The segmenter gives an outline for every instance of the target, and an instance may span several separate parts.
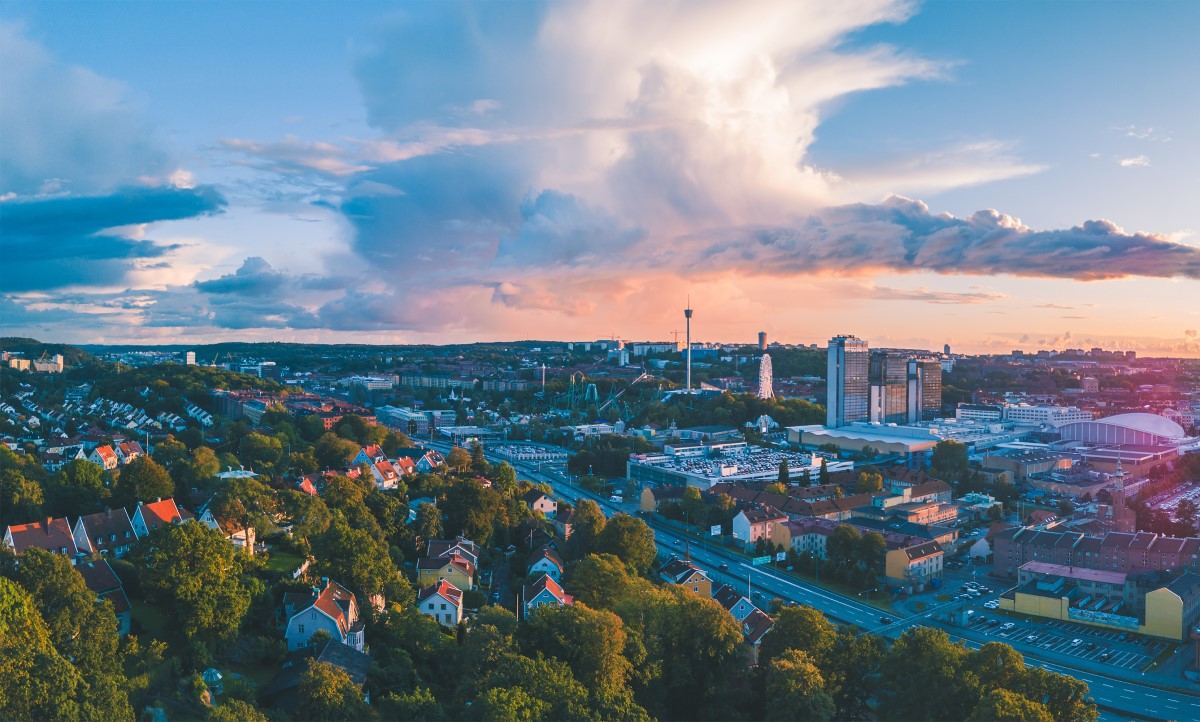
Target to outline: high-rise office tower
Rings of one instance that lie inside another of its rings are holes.
[[[767,333],[764,331],[759,331],[758,334],[758,347],[760,351],[766,351],[767,347]]]
[[[192,366],[196,365],[196,353],[193,351],[187,351],[185,354],[185,365]]]
[[[690,335],[690,327],[693,311],[690,306],[690,298],[687,306],[684,311],[686,327],[686,391],[690,394],[692,387],[691,379],[692,359],[692,345]]]
[[[770,399],[774,397],[773,388],[773,380],[772,361],[770,355],[765,353],[761,356],[758,377],[758,385],[757,396],[761,399]]]
[[[912,359],[908,361],[907,380],[907,422],[912,423],[936,418],[941,414],[942,396],[941,363],[936,359]]]
[[[943,351],[943,353],[947,356],[951,355],[951,346],[948,344],[944,344]]]
[[[886,423],[904,423],[907,418],[907,365],[909,356],[894,351],[872,350],[870,354],[869,378],[870,384],[870,405],[869,420],[873,422]]]
[[[867,341],[851,336],[836,336],[829,341],[827,356],[827,415],[826,426],[833,428],[844,426],[852,422],[869,420],[869,351]]]

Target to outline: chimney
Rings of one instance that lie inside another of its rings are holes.
[[[330,580],[326,575],[321,578],[321,585],[320,589],[323,591],[324,589],[328,588]]]
[[[54,518],[47,516],[44,523],[44,530],[47,536],[50,534],[50,525]]]

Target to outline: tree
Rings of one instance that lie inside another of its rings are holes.
[[[902,720],[927,719],[964,719],[975,703],[976,695],[962,674],[963,665],[968,652],[964,647],[952,643],[945,632],[927,627],[913,627],[903,633],[895,642],[881,665],[884,695],[882,711],[887,719]],[[921,679],[925,682],[919,686],[911,684],[912,679]],[[938,694],[929,694],[930,689],[937,690]]]
[[[334,430],[338,436],[350,441],[358,447],[371,443],[370,434],[373,426],[368,420],[361,416],[353,414],[347,414],[340,419],[336,425]]]
[[[767,720],[792,720],[796,719],[820,721],[833,719],[835,711],[834,702],[824,688],[825,682],[818,667],[806,653],[797,649],[790,649],[770,661],[766,666],[767,716]]]
[[[314,448],[317,461],[323,468],[338,469],[345,469],[353,458],[357,454],[360,447],[353,442],[328,432],[319,437]]]
[[[0,518],[6,526],[13,523],[25,523],[40,518],[42,514],[42,506],[45,500],[42,486],[35,481],[28,479],[20,470],[8,468],[0,471]]]
[[[442,526],[441,513],[435,505],[427,503],[421,503],[416,510],[416,518],[413,524],[414,535],[422,542],[426,542],[432,539],[440,538],[442,534]]]
[[[445,529],[448,533],[461,534],[482,545],[488,545],[497,527],[508,527],[508,510],[504,500],[495,489],[483,487],[476,479],[466,479],[451,488],[441,509],[446,513]]]
[[[657,555],[657,549],[652,530],[640,519],[623,514],[618,514],[607,521],[597,540],[596,548],[599,552],[612,554],[621,559],[632,569],[639,573],[645,573],[649,571]]]
[[[76,516],[101,510],[105,499],[109,496],[109,490],[105,484],[101,467],[86,460],[75,459],[62,467],[52,478],[48,486],[49,513],[55,516]]]
[[[480,682],[479,687],[484,704],[503,703],[499,710],[520,715],[537,714],[529,719],[571,722],[590,719],[587,690],[573,676],[568,666],[559,660],[538,655],[535,659],[512,653],[503,656]],[[529,699],[547,702],[548,708],[516,704],[523,699],[511,696],[513,690],[522,690]],[[491,689],[509,690],[509,694],[498,697],[493,692],[488,702]],[[492,719],[484,715],[485,720]],[[518,715],[517,719],[526,719]]]
[[[1057,512],[1060,517],[1070,517],[1074,512],[1074,504],[1068,499],[1061,499],[1057,505]]]
[[[150,501],[161,498],[168,498],[174,495],[174,483],[166,469],[148,456],[139,456],[122,468],[113,495],[122,505],[132,505],[138,501]]]
[[[211,503],[212,510],[218,518],[236,520],[243,528],[252,526],[261,530],[267,527],[278,510],[277,497],[269,487],[254,478],[231,478],[215,495]]]
[[[875,693],[880,665],[887,649],[883,638],[877,635],[860,633],[847,629],[839,632],[822,665],[827,690],[833,699],[836,707],[836,718],[842,720],[862,720],[872,718],[868,702]]]
[[[1075,678],[1036,667],[1028,667],[1026,671],[1024,683],[1021,691],[1025,697],[1042,702],[1055,720],[1068,720],[1086,722],[1095,722],[1098,718],[1097,706],[1088,700],[1088,684]]]
[[[392,693],[385,696],[380,700],[380,717],[397,722],[438,722],[444,718],[444,711],[432,691],[426,687],[417,687],[410,692],[401,694]]]
[[[163,526],[151,532],[138,552],[144,570],[140,582],[148,598],[171,612],[185,638],[194,643],[212,648],[235,635],[250,604],[250,594],[240,579],[245,558],[218,532],[196,522],[187,522],[180,524]]]
[[[611,612],[592,608],[583,603],[571,605],[543,607],[529,617],[518,629],[518,636],[523,650],[528,654],[543,653],[567,663],[575,677],[597,698],[614,696],[624,689],[633,669],[623,653],[627,638],[620,618]]]
[[[218,705],[211,708],[208,713],[208,722],[269,722],[269,718],[250,703],[237,699],[225,699]]]
[[[504,462],[494,469],[494,485],[497,491],[506,497],[510,497],[517,490],[517,476],[515,468],[507,462]]]
[[[53,646],[47,626],[28,591],[8,578],[0,577],[0,711],[6,719],[75,721],[85,718],[78,699],[86,692],[85,685],[78,671]]]
[[[865,470],[859,472],[857,478],[856,489],[857,493],[875,493],[883,490],[883,477],[880,472],[873,470]]]
[[[1179,536],[1191,536],[1195,534],[1197,525],[1197,518],[1198,508],[1196,503],[1190,499],[1183,499],[1178,504],[1175,511],[1175,520],[1179,527]]]
[[[390,457],[394,457],[400,449],[414,448],[416,445],[409,436],[403,433],[395,431],[389,431],[384,438],[381,444],[384,453]]]
[[[83,577],[64,556],[35,548],[25,551],[19,563],[12,557],[2,573],[21,584],[31,595],[47,626],[51,643],[58,653],[72,662],[79,671],[89,693],[81,701],[85,716],[97,719],[129,719],[132,715],[126,680],[123,673],[116,618],[110,602],[97,604],[95,593],[88,588]]]
[[[969,467],[967,447],[960,442],[952,440],[943,440],[938,442],[934,448],[931,459],[931,473],[936,476],[952,484],[956,484],[966,479],[969,472]]]
[[[780,460],[777,478],[777,482],[785,487],[790,483],[790,476],[787,458],[785,457]]]
[[[521,687],[509,688],[493,687],[482,694],[476,704],[477,719],[489,722],[536,722],[550,719],[549,714],[551,707],[549,703],[532,696]]]
[[[215,452],[207,446],[199,446],[192,451],[189,465],[192,478],[195,482],[203,483],[215,477],[220,471],[220,462]]]
[[[568,543],[568,547],[572,556],[578,559],[595,550],[597,541],[606,524],[606,518],[596,503],[589,499],[582,499],[577,503],[572,516],[572,533]]]
[[[1054,722],[1054,718],[1043,704],[1029,699],[1017,693],[1001,688],[989,690],[979,701],[967,718],[967,722]]]
[[[361,601],[377,594],[382,594],[402,582],[389,556],[387,542],[364,529],[352,528],[344,521],[336,520],[327,531],[313,545],[321,573],[348,587],[359,595]]]
[[[303,711],[304,719],[316,722],[355,722],[375,718],[374,711],[365,702],[359,688],[342,669],[326,663],[309,660],[294,694],[298,709]]]
[[[570,582],[568,586],[576,598],[594,608],[614,609],[618,603],[633,593],[643,581],[631,574],[629,569],[622,560],[611,554],[589,554],[578,561],[570,573]]]
[[[472,460],[471,455],[467,450],[456,446],[451,449],[446,458],[447,465],[452,471],[463,472],[470,468]]]
[[[824,485],[830,483],[830,474],[828,468],[827,460],[823,457],[821,460],[819,472],[819,481],[821,485]]]
[[[789,650],[798,650],[807,654],[810,659],[823,664],[837,637],[837,630],[820,611],[808,606],[784,606],[776,616],[776,620],[771,632],[764,637],[760,648],[759,657],[760,663],[764,664]]]
[[[475,474],[486,476],[490,471],[490,466],[485,457],[482,443],[476,441],[471,448],[471,469]]]
[[[238,455],[242,464],[253,469],[270,470],[279,462],[283,454],[283,445],[279,438],[255,432],[243,436],[240,443]]]

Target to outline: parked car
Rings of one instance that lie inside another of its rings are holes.
[[[1006,631],[1015,627],[1015,623],[1011,622],[1007,622],[1002,625],[1002,629]]]
[[[1079,638],[1075,638],[1070,643],[1072,647],[1077,647],[1082,644],[1083,640]]]

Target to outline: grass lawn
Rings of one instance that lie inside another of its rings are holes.
[[[304,558],[298,554],[292,552],[281,550],[270,550],[267,566],[268,570],[281,574],[289,575],[303,563]]]

